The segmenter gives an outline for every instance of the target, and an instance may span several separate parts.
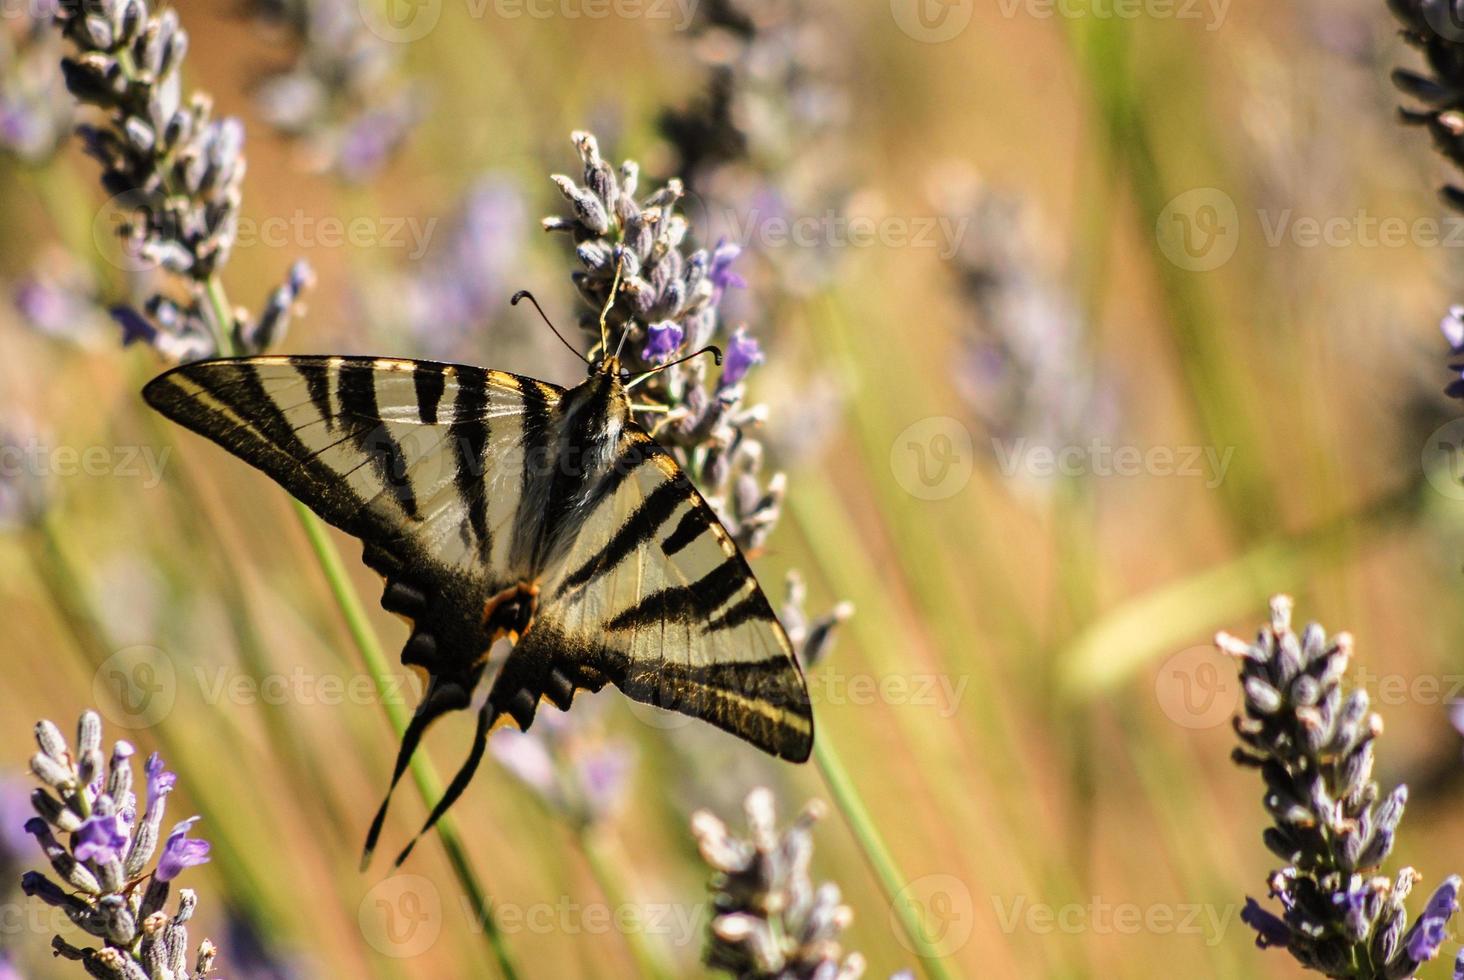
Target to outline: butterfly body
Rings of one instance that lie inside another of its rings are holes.
[[[403,739],[393,785],[431,720],[470,704],[495,640],[506,637],[515,644],[489,688],[472,754],[428,825],[464,787],[481,754],[483,733],[503,720],[527,730],[542,699],[567,711],[577,690],[597,691],[612,683],[633,699],[702,718],[779,757],[802,762],[812,750],[812,720],[807,691],[787,637],[736,545],[671,455],[634,421],[628,394],[612,357],[572,389],[476,367],[399,359],[336,357],[257,357],[186,364],[155,379],[143,392],[150,405],[267,473],[328,522],[363,540],[363,561],[386,580],[381,605],[412,624],[401,661],[427,671],[429,685]]]

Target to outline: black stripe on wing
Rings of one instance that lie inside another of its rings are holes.
[[[556,599],[569,590],[587,585],[612,569],[650,541],[681,504],[691,501],[695,510],[696,495],[689,483],[684,478],[668,480],[657,487],[623,523],[602,549],[565,578],[556,592]]]
[[[703,577],[688,584],[664,588],[644,596],[634,605],[616,615],[604,624],[604,629],[614,632],[654,626],[664,621],[691,623],[711,618],[722,606],[750,584],[756,590],[756,582],[743,560],[734,556],[721,563]]]
[[[377,478],[392,495],[406,516],[417,520],[419,515],[416,497],[408,471],[408,463],[401,447],[384,422],[361,431],[355,437],[355,445],[370,461]],[[337,378],[337,395],[342,414],[366,420],[378,420],[382,417],[377,398],[376,380],[379,372],[368,364],[352,362],[341,365]],[[417,375],[435,373],[428,369],[413,369],[414,383]]]
[[[454,451],[455,487],[469,513],[469,522],[477,542],[480,559],[486,561],[492,551],[492,538],[487,519],[488,504],[484,484],[486,450],[490,436],[490,424],[487,416],[488,392],[486,372],[476,368],[466,368],[461,376],[448,435]]]

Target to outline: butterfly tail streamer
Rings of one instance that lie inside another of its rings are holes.
[[[460,686],[434,681],[405,729],[388,789],[370,827],[364,847],[360,867],[363,872],[369,865],[383,828],[392,795],[405,772],[416,749],[429,725],[442,715],[468,706],[469,696]]]
[[[478,714],[477,726],[469,755],[418,832],[399,854],[394,863],[394,867],[399,867],[404,863],[419,840],[428,833],[463,793],[471,781],[485,753],[488,734],[500,714],[490,702],[485,702]]]

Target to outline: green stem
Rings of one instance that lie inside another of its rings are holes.
[[[291,503],[367,670],[379,691],[390,690],[389,665],[339,554],[320,520],[300,502],[292,499]],[[452,818],[444,814],[437,824],[437,833],[458,881],[480,921],[501,974],[508,980],[516,980],[518,973],[492,911],[491,904],[466,851]],[[430,760],[419,752],[411,761],[410,770],[419,794],[429,803],[442,797],[442,782]],[[381,698],[382,707],[399,738],[408,726],[409,715],[405,707],[393,699]]]
[[[921,969],[930,980],[949,980],[951,975],[928,939],[927,925],[917,903],[903,900],[901,895],[906,883],[860,795],[849,776],[826,730],[815,739],[814,759],[838,809],[880,884],[902,929],[920,960]]]

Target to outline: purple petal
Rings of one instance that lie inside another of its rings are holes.
[[[73,853],[78,860],[103,862],[120,860],[129,841],[128,827],[122,814],[114,814],[106,817],[94,816],[84,821],[75,834]]]
[[[756,340],[746,335],[745,328],[739,327],[734,333],[729,341],[720,382],[720,387],[727,387],[739,383],[754,364],[763,363],[764,357]]]
[[[155,326],[131,306],[118,305],[111,308],[109,312],[111,316],[122,328],[122,340],[124,348],[136,342],[151,344],[156,340],[158,332]]]
[[[1434,892],[1422,914],[1408,934],[1405,945],[1408,956],[1414,963],[1422,963],[1433,959],[1448,938],[1448,924],[1451,917],[1459,909],[1458,894],[1461,879],[1457,876],[1450,876]]]
[[[145,765],[149,803],[165,796],[172,791],[176,783],[176,774],[165,770],[163,762],[158,753],[154,752],[148,758]]]
[[[713,250],[708,271],[708,279],[715,286],[713,303],[720,299],[721,293],[728,287],[745,288],[746,282],[742,277],[731,269],[732,264],[741,254],[741,246],[728,242],[722,237]]]
[[[684,329],[672,320],[648,325],[648,340],[641,353],[642,359],[651,363],[666,363],[680,346],[684,338]]]
[[[156,875],[159,880],[169,881],[177,877],[185,868],[200,865],[209,861],[210,844],[206,840],[187,838],[187,833],[201,817],[195,816],[175,825],[165,845],[158,863]]]

